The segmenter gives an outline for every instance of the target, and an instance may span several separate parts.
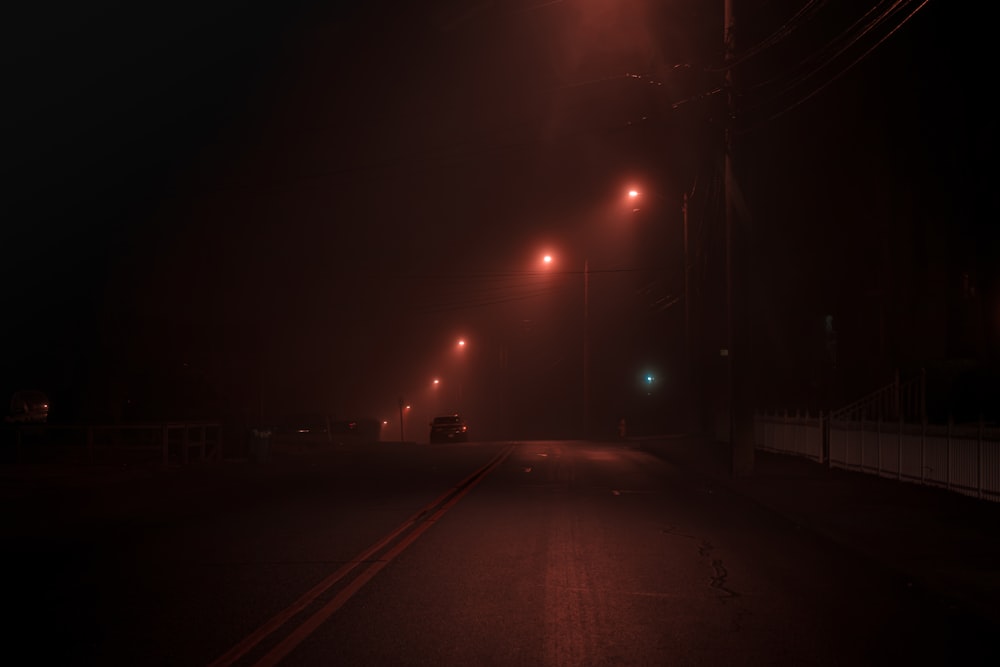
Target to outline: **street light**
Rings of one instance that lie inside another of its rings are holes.
[[[634,189],[630,189],[628,192],[628,196],[630,200],[636,200],[640,196],[640,192]],[[639,207],[633,208],[633,212],[639,212]]]
[[[405,442],[404,427],[404,410],[408,412],[411,408],[411,406],[407,405],[404,400],[402,396],[398,396],[398,404],[400,427],[400,438],[401,442]]]
[[[685,365],[687,371],[686,376],[689,393],[693,382],[693,374],[694,366],[691,359],[692,353],[691,347],[690,318],[691,301],[690,296],[690,275],[689,242],[688,206],[690,197],[694,195],[695,187],[692,187],[691,192],[684,191],[682,201],[683,243],[682,247],[683,257],[682,261],[683,265],[684,339]],[[644,195],[639,189],[629,189],[628,198],[636,203],[632,212],[639,212],[638,200]],[[656,193],[652,194],[663,201],[666,198]]]
[[[460,412],[464,411],[462,404],[462,386],[464,377],[465,367],[464,361],[465,361],[464,353],[466,348],[466,340],[463,338],[459,338],[456,344],[456,349],[461,356],[459,362],[460,366],[457,373],[457,407]]]
[[[589,378],[590,373],[589,350],[589,260],[585,257],[583,272],[584,281],[583,288],[583,351],[582,355],[583,377],[583,438],[587,439],[589,432],[589,405],[590,401]],[[551,265],[555,259],[549,254],[545,254],[542,259],[543,264]]]
[[[441,384],[441,380],[435,377],[431,380],[430,387],[430,391],[433,392],[433,396],[429,398],[428,403],[429,408],[439,412],[443,409],[440,391]]]
[[[684,293],[684,328],[685,350],[690,355],[690,313],[689,256],[688,211],[688,203],[690,195],[693,195],[694,188],[690,194],[685,191],[683,195],[682,206],[683,232],[683,271]],[[636,189],[630,189],[627,196],[637,204],[643,193]],[[637,205],[633,208],[633,212],[638,212],[641,208]],[[661,195],[654,193],[657,198],[664,199]]]

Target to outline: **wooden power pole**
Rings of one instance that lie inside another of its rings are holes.
[[[729,420],[729,442],[731,450],[731,476],[738,477],[752,474],[754,465],[754,436],[752,404],[748,389],[752,371],[750,367],[749,300],[747,261],[749,246],[746,220],[737,223],[734,196],[735,185],[733,159],[734,107],[733,80],[733,66],[735,51],[735,20],[733,10],[733,0],[724,0],[724,89],[726,97],[726,117],[724,125],[724,167],[726,262],[726,340],[728,412]]]

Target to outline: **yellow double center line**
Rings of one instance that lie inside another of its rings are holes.
[[[368,564],[331,599],[310,615],[255,663],[255,667],[275,666],[342,606],[382,569],[414,542],[467,493],[510,455],[515,446],[509,445],[488,463],[408,518],[400,526],[328,576],[286,608],[211,663],[208,667],[227,667],[237,662],[273,633],[284,626],[317,601],[319,597],[363,565]]]

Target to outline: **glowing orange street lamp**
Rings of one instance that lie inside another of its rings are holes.
[[[459,410],[463,410],[462,403],[462,388],[464,372],[464,365],[463,363],[458,372],[456,385],[457,393],[457,406]],[[457,350],[462,353],[462,357],[461,361],[464,361],[464,354],[466,347],[466,341],[464,338],[460,338],[456,344]]]
[[[589,354],[589,260],[585,258],[583,274],[584,278],[584,286],[583,305],[584,309],[583,336],[583,437],[587,439],[589,432],[589,377],[590,373]],[[551,265],[555,259],[549,253],[542,257],[543,264]]]
[[[400,428],[400,442],[405,441],[404,428],[404,410],[408,412],[411,408],[411,405],[406,404],[402,396],[398,396],[398,404]]]
[[[684,352],[688,370],[686,374],[688,382],[692,381],[693,366],[691,361],[690,302],[690,285],[689,276],[690,270],[689,251],[688,216],[689,197],[694,193],[693,187],[691,193],[684,191],[682,204],[683,242],[683,260],[684,318]],[[644,195],[639,190],[629,189],[628,194],[629,200],[637,200]],[[661,194],[653,194],[661,200],[665,199]],[[638,205],[633,210],[633,212],[639,211]]]

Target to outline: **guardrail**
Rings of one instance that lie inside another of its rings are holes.
[[[38,463],[55,462],[73,464],[133,463],[157,463],[163,465],[187,465],[193,462],[218,461],[222,459],[223,445],[223,426],[217,422],[163,422],[158,423],[100,424],[77,425],[25,424],[12,426],[13,436],[6,458],[22,463]]]

